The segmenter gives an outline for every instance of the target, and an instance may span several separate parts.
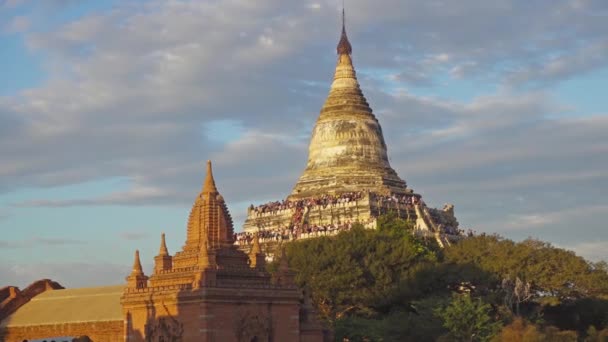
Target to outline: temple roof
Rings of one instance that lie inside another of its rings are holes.
[[[124,285],[102,287],[49,290],[36,296],[0,323],[0,327],[11,327],[86,322],[122,321],[124,319],[120,299],[124,290]]]

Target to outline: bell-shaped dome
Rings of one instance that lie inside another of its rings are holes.
[[[328,193],[341,193],[353,191],[369,191],[381,193],[406,193],[411,192],[389,164],[386,145],[383,136],[381,127],[368,104],[359,86],[351,57],[352,49],[343,26],[342,36],[338,45],[338,60],[329,94],[321,110],[312,134],[307,165],[289,198],[293,199],[311,197]]]

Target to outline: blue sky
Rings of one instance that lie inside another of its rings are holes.
[[[204,160],[213,159],[217,183],[240,230],[248,205],[286,197],[306,164],[308,138],[331,82],[340,27],[340,0],[285,2],[276,0],[142,1],[0,0],[0,265],[0,284],[24,285],[38,278],[51,278],[70,287],[120,283],[130,267],[133,250],[139,248],[148,269],[158,248],[160,233],[165,231],[171,253],[183,245],[187,215],[203,179]],[[608,209],[606,198],[608,157],[606,80],[608,75],[608,3],[600,0],[545,0],[528,2],[467,0],[457,3],[442,1],[351,0],[347,4],[348,30],[360,83],[383,128],[393,169],[432,206],[454,203],[461,226],[521,240],[531,235],[595,260],[608,259],[608,236],[602,216]]]

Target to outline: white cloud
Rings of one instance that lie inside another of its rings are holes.
[[[595,261],[608,261],[608,241],[594,241],[592,242],[585,242],[567,246],[565,248],[572,250],[578,255],[582,256],[588,260]]]

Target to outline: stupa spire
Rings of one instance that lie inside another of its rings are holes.
[[[339,55],[351,55],[352,53],[352,47],[349,41],[346,33],[345,22],[345,10],[343,5],[342,14],[342,28],[341,37],[338,44],[337,49],[338,56]]]
[[[203,186],[202,192],[203,194],[210,193],[217,193],[218,191],[216,187],[212,171],[212,165],[210,160],[207,160],[206,167],[206,175]]]
[[[159,254],[154,258],[155,262],[154,273],[159,273],[165,271],[172,270],[172,256],[170,256],[167,248],[165,239],[165,235],[163,232],[161,235],[161,241],[160,245]]]
[[[165,237],[165,233],[162,233],[161,236],[161,242],[160,246],[159,253],[160,256],[164,256],[169,255],[168,250],[166,244]]]
[[[127,287],[137,289],[142,289],[146,287],[147,283],[148,277],[144,274],[140,259],[139,250],[136,250],[135,253],[134,262],[131,274],[127,278]]]
[[[140,259],[139,250],[136,250],[135,253],[134,262],[131,275],[144,275],[143,270]]]

